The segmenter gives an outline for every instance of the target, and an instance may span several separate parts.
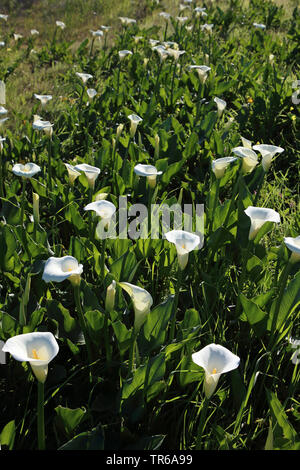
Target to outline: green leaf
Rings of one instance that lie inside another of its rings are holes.
[[[247,317],[249,323],[258,337],[262,336],[266,330],[267,324],[267,313],[260,309],[260,308],[256,303],[249,299],[248,299],[241,293],[239,296],[243,309]]]
[[[91,431],[84,432],[79,434],[65,444],[61,446],[58,450],[104,450],[104,433],[102,428],[99,424],[96,428]]]
[[[86,410],[80,408],[72,409],[64,407],[59,405],[55,410],[57,414],[56,419],[56,425],[62,427],[68,438],[72,435],[76,428],[81,422],[86,412]]]
[[[12,450],[13,448],[15,438],[16,430],[15,421],[13,420],[8,423],[5,426],[2,431],[0,435],[0,440],[1,446],[7,446],[9,450]]]
[[[275,394],[271,391],[267,389],[266,392],[269,405],[272,417],[273,443],[274,449],[296,450],[300,450],[300,439],[298,434],[288,420],[286,414],[282,405]]]
[[[143,354],[147,353],[149,354],[150,352],[164,344],[166,337],[167,331],[167,327],[171,317],[172,313],[173,301],[173,297],[169,297],[166,301],[152,309],[148,315],[147,314],[146,320],[142,328],[141,343],[140,347]]]
[[[290,281],[284,292],[281,302],[278,315],[277,322],[277,329],[281,327],[288,318],[291,313],[292,313],[294,309],[299,307],[300,297],[300,272],[298,272],[292,281]],[[277,300],[276,298],[271,305],[270,313],[268,321],[268,330],[271,329],[272,322],[273,316],[275,312]]]

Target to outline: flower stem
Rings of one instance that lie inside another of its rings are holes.
[[[44,383],[39,381],[38,382],[38,390],[37,411],[37,422],[38,444],[38,449],[41,450],[45,450],[45,435],[44,414]]]
[[[280,288],[275,308],[274,314],[272,320],[270,337],[269,344],[269,348],[273,348],[274,346],[275,335],[278,317],[281,304],[288,278],[290,272],[292,267],[292,263],[288,262],[283,271],[280,280],[279,279]]]
[[[86,325],[82,308],[80,298],[80,289],[79,285],[74,285],[74,297],[78,316],[79,324],[84,336],[85,341],[87,349],[89,363],[93,362],[92,361],[92,356],[91,347],[86,327]]]
[[[178,266],[178,271],[176,288],[174,300],[173,309],[173,316],[171,322],[170,337],[169,341],[172,342],[174,339],[175,334],[176,318],[177,309],[178,303],[179,293],[182,281],[182,277],[183,273],[182,269]]]
[[[129,356],[129,364],[128,373],[127,377],[129,377],[133,371],[134,365],[135,348],[137,335],[135,330],[133,326],[133,330],[132,332],[130,349]]]
[[[200,415],[200,421],[198,427],[197,437],[196,444],[196,450],[200,450],[201,446],[201,442],[204,429],[205,429],[207,413],[208,410],[209,398],[205,397],[202,403],[202,405]]]
[[[48,189],[51,193],[52,191],[52,170],[51,163],[52,147],[51,143],[52,145],[51,137],[49,137],[48,144]]]
[[[209,226],[209,232],[212,232],[213,227],[214,215],[216,209],[217,203],[219,196],[220,183],[220,179],[219,177],[216,181],[216,187],[213,204],[212,207],[211,216]]]

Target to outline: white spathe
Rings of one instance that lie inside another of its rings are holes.
[[[77,177],[80,176],[81,173],[74,168],[71,164],[65,163],[66,168],[67,168],[70,184],[72,185]]]
[[[212,170],[214,173],[217,179],[218,179],[222,178],[224,174],[227,167],[233,162],[237,160],[237,157],[224,157],[212,161]]]
[[[260,229],[266,222],[280,223],[280,217],[279,213],[272,209],[249,206],[244,212],[250,219],[251,223],[249,233],[249,240],[253,240]]]
[[[25,165],[23,164],[15,164],[12,169],[12,171],[15,175],[20,176],[26,178],[31,178],[36,174],[41,171],[41,169],[37,164],[33,163],[26,163]]]
[[[48,371],[48,365],[58,353],[59,347],[52,333],[48,332],[33,332],[14,336],[8,339],[4,345],[2,351],[10,353],[15,360],[22,362],[29,362],[38,381],[44,383],[47,377]]]
[[[147,180],[150,186],[151,187],[155,187],[156,183],[156,179],[157,175],[161,175],[163,171],[158,171],[155,166],[151,165],[143,164],[137,164],[134,168],[134,172],[139,176],[147,177]]]
[[[194,250],[199,246],[200,242],[200,238],[198,235],[182,230],[173,230],[165,233],[165,237],[167,240],[175,245],[177,252],[179,266],[181,270],[184,270],[187,264],[188,260],[189,253]]]
[[[93,78],[93,75],[86,73],[84,73],[76,72],[76,75],[82,80],[83,84],[86,84],[89,79]]]
[[[258,163],[258,156],[251,148],[240,146],[232,149],[232,152],[243,159],[242,165],[242,169],[243,173],[251,173]]]
[[[214,101],[217,105],[218,116],[221,117],[221,116],[225,109],[227,105],[226,101],[223,100],[215,96]]]
[[[284,149],[280,147],[272,145],[264,144],[257,144],[259,145],[254,145],[252,148],[257,151],[262,155],[262,165],[265,172],[267,172],[268,171],[271,164],[273,158],[276,154],[281,153],[285,150]]]
[[[118,52],[120,60],[121,60],[128,56],[128,55],[132,55],[133,54],[132,51],[128,50],[122,50]]]
[[[34,94],[34,97],[39,100],[40,100],[42,105],[44,105],[48,103],[48,100],[49,102],[52,98],[52,95],[46,95]]]
[[[53,282],[61,282],[68,279],[73,283],[77,283],[80,282],[80,276],[83,271],[83,265],[78,263],[77,259],[72,256],[68,255],[63,257],[51,257],[46,261],[42,278],[46,283]]]
[[[84,172],[86,177],[88,181],[89,186],[93,189],[95,185],[95,182],[100,173],[101,170],[97,167],[92,166],[88,164],[79,164],[74,166],[74,169],[80,172]]]
[[[293,263],[300,261],[300,235],[296,237],[286,237],[284,238],[284,242],[287,247],[291,252],[292,250],[292,254],[290,258],[290,262]]]
[[[135,114],[132,114],[128,116],[128,120],[129,119],[131,123],[130,132],[131,137],[133,138],[135,135],[138,124],[140,124],[141,123],[143,119],[139,116]]]
[[[217,386],[221,374],[232,371],[238,367],[241,359],[223,346],[212,343],[212,344],[206,346],[198,352],[192,354],[192,360],[199,366],[203,368],[205,372],[204,387],[204,391],[207,398],[210,398]]]
[[[104,200],[98,200],[93,202],[92,202],[85,206],[84,209],[86,211],[93,211],[99,216],[103,219],[103,223],[105,226],[109,225],[111,219],[116,211],[116,206],[112,203],[108,201]]]
[[[135,314],[134,327],[135,331],[138,332],[145,321],[147,315],[150,311],[153,301],[151,294],[146,290],[140,287],[127,282],[120,282],[119,284],[130,296],[132,300]]]

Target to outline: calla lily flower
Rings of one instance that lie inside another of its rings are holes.
[[[200,238],[198,235],[182,230],[173,230],[164,234],[167,240],[175,245],[177,252],[179,266],[181,270],[184,270],[187,264],[188,260],[189,253],[198,247],[200,243]]]
[[[0,14],[0,19],[4,19],[2,20],[7,21],[8,17],[8,15],[2,14]]]
[[[240,362],[240,358],[224,347],[213,343],[204,347],[204,348],[192,355],[192,360],[199,366],[203,368],[205,372],[204,387],[205,396],[209,399],[216,389],[221,374],[232,371],[238,367]]]
[[[196,11],[196,16],[198,16],[202,14],[204,11],[205,13],[206,8],[204,7],[197,7],[195,8],[194,9],[195,13]]]
[[[3,143],[6,139],[7,138],[0,137],[0,151],[4,150],[3,149]]]
[[[158,53],[160,57],[161,62],[166,59],[169,55],[168,51],[163,45],[160,45],[152,47],[152,50]]]
[[[190,18],[186,17],[177,16],[176,19],[179,23],[184,24],[187,20],[188,22],[188,19]]]
[[[12,171],[15,175],[20,176],[26,178],[31,178],[36,174],[41,171],[41,169],[37,164],[33,163],[26,163],[25,165],[23,164],[15,164],[12,169]]]
[[[292,251],[291,257],[290,258],[290,262],[293,263],[300,261],[300,236],[298,236],[294,238],[292,237],[286,237],[284,238],[284,242],[288,249]]]
[[[261,227],[267,222],[280,223],[280,215],[276,211],[272,209],[249,206],[245,211],[244,211],[251,221],[251,224],[249,232],[249,240],[253,240]]]
[[[254,21],[253,26],[259,29],[263,29],[262,30],[266,29],[266,25],[262,24],[260,24],[255,22]]]
[[[81,173],[74,168],[75,167],[67,163],[65,163],[66,168],[67,168],[70,184],[73,185],[74,182],[77,177],[80,176]]]
[[[76,75],[82,80],[83,84],[86,84],[89,79],[93,78],[93,75],[86,73],[84,73],[76,72]]]
[[[17,33],[14,33],[13,37],[14,35],[14,40],[17,41],[18,41],[18,40],[23,38],[23,35]]]
[[[132,51],[128,50],[122,50],[118,52],[120,60],[122,60],[129,55],[132,55],[133,54]]]
[[[212,33],[212,31],[214,24],[203,24],[205,25],[201,25],[201,29],[202,31],[205,30],[209,32],[210,33]]]
[[[56,21],[56,26],[62,29],[65,29],[66,26],[64,22],[60,21]]]
[[[31,31],[31,35],[39,35],[39,31],[35,29],[31,29],[30,33]]]
[[[101,170],[97,167],[92,166],[88,164],[79,164],[74,167],[76,171],[84,172],[88,181],[90,188],[94,189],[95,183],[96,180],[99,175]]]
[[[48,104],[46,103],[51,100],[52,100],[52,95],[44,95],[34,94],[34,97],[39,100],[40,100],[42,105]]]
[[[108,287],[106,292],[105,307],[106,312],[110,312],[113,311],[115,303],[116,287],[116,282],[114,279]]]
[[[101,25],[101,29],[102,29],[104,33],[108,33],[108,32],[111,28],[111,26]]]
[[[34,117],[33,128],[37,130],[41,130],[45,132],[45,134],[50,138],[53,132],[53,124],[52,124],[48,121],[43,121],[39,116],[35,115]]]
[[[0,116],[7,114],[9,112],[2,106],[0,106]]]
[[[125,17],[119,17],[120,20],[122,24],[128,25],[131,24],[135,24],[136,22],[136,20],[131,18]]]
[[[2,351],[10,353],[15,360],[22,362],[29,362],[31,366],[32,370],[38,381],[44,383],[47,377],[48,371],[48,365],[58,353],[59,347],[52,333],[48,332],[33,332],[15,336],[8,339],[4,345]]]
[[[249,140],[241,136],[241,140],[242,140],[243,147],[247,148],[252,149],[252,142]]]
[[[130,296],[132,300],[135,313],[134,328],[135,331],[138,332],[146,319],[147,314],[148,314],[153,303],[152,297],[148,291],[138,286],[131,284],[127,282],[120,282],[119,284]]]
[[[243,173],[251,173],[255,167],[258,163],[258,157],[257,155],[252,149],[245,147],[240,146],[232,149],[233,153],[235,153],[235,154],[243,159],[242,168]]]
[[[142,122],[143,119],[137,115],[133,114],[132,114],[128,116],[128,118],[131,122],[130,134],[132,138],[135,136],[136,130],[139,123]]]
[[[134,171],[138,176],[142,176],[146,177],[150,187],[155,187],[156,183],[156,179],[157,175],[161,175],[163,171],[158,171],[153,165],[139,164],[138,164],[134,167]]]
[[[86,90],[88,95],[90,99],[92,99],[97,95],[97,91],[94,89],[90,88]]]
[[[169,56],[173,57],[176,62],[179,60],[180,56],[184,54],[187,51],[183,50],[179,50],[170,48],[169,47],[167,51]]]
[[[204,65],[190,65],[189,68],[191,70],[196,70],[201,81],[203,83],[205,82],[208,76],[208,72],[212,69],[208,66]]]
[[[225,109],[227,105],[226,101],[223,100],[215,96],[214,101],[217,105],[218,115],[220,117]]]
[[[160,12],[159,15],[160,16],[167,21],[169,19],[170,19],[171,16],[172,15],[166,12]]]
[[[90,203],[86,206],[84,208],[85,211],[92,211],[96,212],[96,214],[102,218],[102,222],[104,226],[108,226],[114,213],[116,212],[116,208],[114,204],[108,201],[104,200],[97,200],[97,201]]]
[[[233,162],[237,160],[237,157],[223,157],[225,158],[220,158],[212,161],[212,170],[214,173],[217,179],[218,179],[222,178],[224,174],[227,167]]]
[[[60,258],[58,257],[51,257],[46,261],[42,278],[46,283],[53,282],[61,282],[67,279],[69,279],[72,284],[80,284],[80,276],[83,271],[83,265],[78,263],[77,259],[72,256],[68,255]]]
[[[98,37],[99,39],[103,36],[104,32],[101,30],[95,30],[97,31],[90,30],[90,31],[94,37]]]
[[[267,172],[268,171],[272,161],[273,157],[278,153],[282,153],[284,150],[283,148],[276,146],[264,144],[258,144],[260,145],[255,145],[252,147],[254,151],[255,150],[260,152],[262,156],[262,165],[265,172]]]

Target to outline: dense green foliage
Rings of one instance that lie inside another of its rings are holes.
[[[283,238],[299,236],[299,105],[292,102],[299,70],[300,9],[294,8],[289,16],[271,1],[254,0],[246,7],[238,0],[218,5],[206,4],[206,16],[197,16],[189,8],[180,11],[175,1],[168,22],[158,16],[164,7],[153,2],[143,2],[146,11],[158,20],[154,25],[143,24],[117,25],[112,46],[102,36],[100,44],[91,34],[78,45],[68,38],[68,24],[64,30],[56,28],[42,44],[32,35],[14,41],[8,20],[3,37],[6,45],[0,49],[1,78],[12,91],[15,76],[25,63],[36,76],[61,65],[55,80],[55,95],[44,107],[33,97],[29,107],[13,109],[7,100],[9,120],[1,124],[1,135],[6,138],[1,154],[0,287],[0,340],[36,330],[54,332],[60,351],[50,365],[45,387],[45,417],[47,449],[196,449],[267,449],[299,449],[299,366],[290,360],[294,351],[290,338],[300,339],[299,322],[300,282],[299,263],[289,264],[290,253]],[[180,274],[175,247],[164,239],[107,239],[105,244],[94,236],[94,218],[83,208],[102,193],[118,208],[119,196],[127,196],[128,208],[134,203],[205,204],[204,248],[190,253],[187,268]],[[29,364],[9,357],[0,370],[0,439],[3,449],[37,449],[36,414],[37,386]],[[192,361],[191,354],[211,343],[221,344],[240,357],[239,368],[222,376],[209,404],[201,442],[197,441],[203,401],[203,370]],[[272,162],[269,172],[263,173],[261,160],[250,174],[242,173],[239,158],[218,181],[211,168],[212,160],[233,155],[232,149],[242,145],[241,137],[255,143],[271,144],[285,149]],[[41,279],[45,263],[50,256],[60,257],[72,254],[83,266],[80,287],[80,301],[91,346],[91,357],[87,355],[71,282],[46,283]],[[136,367],[131,371],[129,365],[134,317],[133,304],[118,282],[129,282],[148,290],[154,303],[137,337]],[[268,207],[280,212],[281,224],[265,224],[252,242],[248,240],[250,221],[243,211],[249,206]],[[83,173],[71,186],[65,164],[87,163],[102,170],[92,192]],[[149,191],[144,177],[138,178],[132,169],[138,163],[152,164],[162,173],[153,192]],[[14,163],[36,162],[42,171],[26,181],[22,192],[22,179],[12,173]],[[169,55],[162,61],[150,40],[175,42],[178,50],[186,51],[177,60]],[[54,124],[52,138],[32,128],[34,114]],[[114,279],[118,283],[113,311],[105,311],[106,289]],[[204,83],[190,66],[207,64],[211,68]],[[130,114],[142,117],[134,138],[130,138]],[[33,192],[39,195],[40,222],[33,221]],[[219,116],[214,97],[225,99],[226,109]],[[75,72],[91,73],[92,77],[85,86]],[[176,314],[175,337],[169,334],[175,307]],[[85,89],[94,87],[98,94],[90,100]],[[133,54],[120,61],[120,50],[130,50]],[[254,28],[253,22],[265,24],[266,29]],[[200,27],[212,23],[212,32]],[[188,17],[182,24],[175,16]],[[14,61],[5,49],[15,52]],[[39,84],[39,91],[50,93]],[[119,136],[116,129],[124,124]]]

